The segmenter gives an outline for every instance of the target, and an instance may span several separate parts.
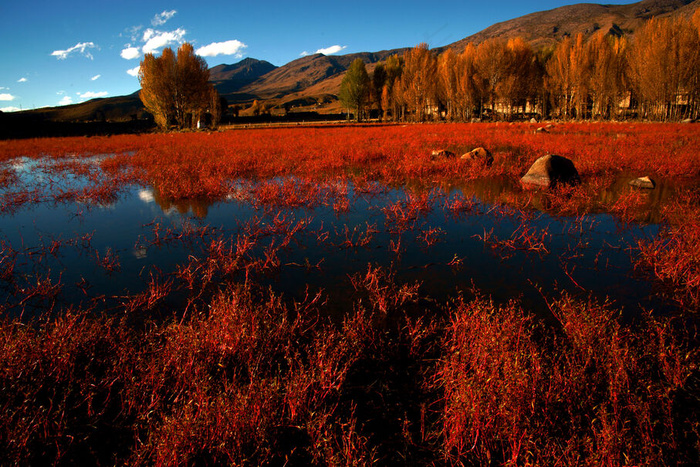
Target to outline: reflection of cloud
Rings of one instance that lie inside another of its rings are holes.
[[[28,171],[28,159],[24,157],[20,158],[19,158],[12,161],[11,166],[16,172],[23,172]]]
[[[152,190],[147,189],[143,189],[138,192],[139,199],[144,202],[149,203],[154,202],[155,198]]]
[[[145,247],[141,246],[136,246],[132,252],[132,253],[136,259],[145,259],[147,256],[147,250]]]

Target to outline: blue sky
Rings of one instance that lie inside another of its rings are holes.
[[[91,98],[125,95],[140,89],[136,71],[145,52],[158,54],[166,45],[175,49],[180,42],[189,41],[211,66],[235,63],[247,57],[265,60],[279,66],[310,53],[343,54],[414,46],[424,41],[432,48],[452,43],[498,22],[534,12],[580,2],[561,0],[479,1],[451,0],[430,2],[409,0],[393,2],[355,0],[346,2],[322,1],[177,1],[122,0],[64,1],[3,0],[0,6],[0,110],[8,111],[82,102]],[[629,4],[630,0],[605,0],[606,4]]]

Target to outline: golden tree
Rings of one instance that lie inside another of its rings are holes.
[[[175,56],[170,48],[165,48],[158,59],[152,54],[147,54],[141,62],[139,72],[139,79],[141,86],[140,97],[147,111],[152,114],[157,125],[163,129],[167,129],[174,118],[175,112],[174,98],[175,94]]]
[[[476,54],[476,66],[483,83],[483,88],[484,96],[490,104],[490,108],[494,115],[497,113],[497,105],[498,91],[507,72],[506,41],[502,39],[495,38],[484,41],[477,47]]]
[[[458,63],[459,57],[452,49],[448,49],[438,56],[437,65],[437,73],[438,79],[437,94],[439,99],[443,104],[446,110],[447,118],[451,120],[455,119],[459,115],[458,106],[459,70]]]
[[[403,92],[403,99],[409,112],[413,113],[415,120],[420,121],[424,121],[432,106],[436,105],[436,84],[437,66],[435,57],[429,50],[427,44],[423,43],[404,53],[404,65],[401,80],[401,89]]]
[[[474,108],[479,106],[479,116],[482,112],[484,91],[483,79],[478,72],[476,61],[476,47],[470,42],[459,56],[456,64],[457,68],[457,81],[456,106],[462,120],[467,120],[472,118]]]
[[[589,56],[591,65],[589,83],[589,89],[592,102],[592,112],[594,117],[598,116],[605,119],[612,117],[617,105],[621,98],[623,93],[627,86],[627,78],[625,58],[627,43],[625,39],[614,37],[604,34],[597,34],[588,42],[586,52]]]
[[[503,69],[502,78],[496,87],[496,94],[505,106],[508,113],[512,113],[513,107],[519,108],[524,112],[528,101],[534,100],[539,82],[541,79],[534,51],[522,38],[518,37],[508,40],[503,51],[503,58],[501,62]]]
[[[574,44],[571,38],[567,37],[556,46],[552,56],[546,65],[547,75],[547,85],[555,103],[555,106],[560,115],[563,113],[564,118],[568,118],[572,115],[572,111],[574,106],[577,80],[574,71],[572,63],[572,59]]]
[[[153,115],[156,122],[161,128],[166,129],[174,120],[181,128],[193,126],[196,122],[207,109],[211,100],[211,91],[208,83],[209,73],[206,62],[194,53],[193,47],[188,43],[184,43],[179,48],[176,56],[170,48],[165,48],[160,57],[156,57],[152,54],[146,54],[140,66],[139,79],[141,86],[140,97],[146,108]]]
[[[649,116],[664,119],[681,117],[682,109],[691,109],[698,98],[698,77],[700,62],[699,56],[700,42],[697,28],[689,21],[683,18],[672,19],[661,19],[651,18],[637,33],[629,54],[630,71],[634,87],[644,107],[643,111]]]

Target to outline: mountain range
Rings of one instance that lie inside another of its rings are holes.
[[[210,80],[229,104],[238,104],[244,107],[256,100],[264,101],[268,105],[293,111],[314,111],[320,113],[333,113],[341,110],[337,95],[344,74],[352,61],[361,57],[370,72],[377,63],[394,54],[402,54],[407,48],[382,51],[329,56],[318,54],[305,56],[278,67],[266,61],[248,58],[234,64],[222,64],[210,68]],[[458,52],[471,42],[477,44],[492,38],[523,37],[535,47],[549,47],[565,37],[582,33],[588,37],[600,31],[619,36],[633,36],[635,31],[650,17],[691,16],[700,5],[700,0],[645,0],[626,5],[606,5],[582,3],[534,13],[493,25],[477,33],[443,47],[439,51],[451,48]],[[123,121],[140,117],[145,113],[137,92],[127,96],[97,99],[78,104],[21,112],[43,120],[58,121]]]

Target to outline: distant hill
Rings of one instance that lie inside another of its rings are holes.
[[[407,48],[400,49],[332,56],[317,54],[302,57],[279,67],[265,61],[248,58],[231,65],[223,64],[210,68],[210,80],[230,104],[247,104],[258,98],[270,105],[298,111],[311,111],[323,113],[339,112],[340,108],[337,96],[343,76],[352,61],[359,57],[367,63],[369,72],[379,62],[394,54],[402,54]],[[460,52],[470,41],[477,44],[491,38],[523,37],[536,47],[548,47],[563,39],[581,33],[588,37],[600,31],[616,35],[633,36],[636,30],[650,17],[689,16],[700,6],[700,0],[645,0],[626,5],[607,5],[582,3],[534,13],[493,25],[475,34],[441,48],[437,51],[452,48]],[[99,122],[104,121],[127,122],[145,115],[137,92],[127,96],[92,100],[80,104],[28,111],[5,115],[3,117],[40,119],[62,122]],[[417,44],[406,44],[411,47]]]
[[[229,97],[238,93],[240,89],[254,82],[263,76],[275,70],[277,67],[266,61],[258,60],[251,58],[246,58],[239,62],[231,65],[223,64],[210,68],[210,81],[214,84],[221,95]]]
[[[579,33],[589,37],[601,30],[609,34],[631,36],[644,22],[652,17],[662,17],[683,15],[690,16],[700,5],[700,0],[644,0],[640,2],[626,5],[604,5],[588,3],[582,3],[534,13],[493,25],[475,34],[447,46],[462,51],[469,42],[477,44],[492,38],[507,38],[521,37],[530,42],[535,47],[539,47],[552,45],[568,36],[573,37]]]
[[[309,106],[329,104],[336,100],[336,96],[344,73],[355,58],[360,58],[369,65],[382,61],[393,54],[402,53],[406,48],[372,53],[359,53],[337,56],[328,56],[321,54],[310,55],[295,60],[273,70],[251,83],[241,88],[239,96],[223,94],[227,99],[235,101],[237,97],[255,96],[255,98],[268,101],[273,101],[276,105]]]

